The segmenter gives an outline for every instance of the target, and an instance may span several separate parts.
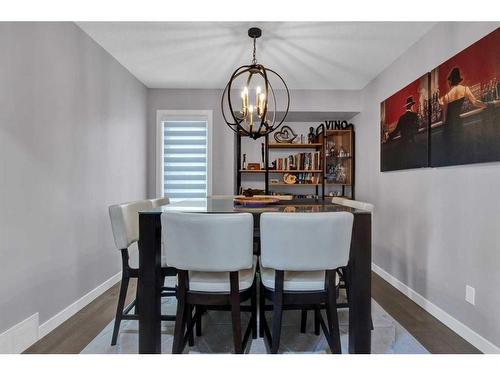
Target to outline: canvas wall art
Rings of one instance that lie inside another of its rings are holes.
[[[380,126],[381,136],[381,171],[387,171],[425,167],[429,164],[428,157],[429,99],[430,74],[425,74],[396,93],[381,103],[381,122]]]
[[[431,96],[430,100],[431,114],[431,134],[430,138],[431,148],[430,166],[434,167],[496,161],[500,161],[500,80],[500,28],[494,31],[440,65],[431,72]]]

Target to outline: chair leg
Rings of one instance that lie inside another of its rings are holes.
[[[194,306],[192,305],[187,305],[187,310],[188,314],[187,315],[187,319],[186,323],[187,327],[192,327],[193,321],[193,314]],[[192,328],[189,332],[188,340],[188,344],[190,347],[194,346],[194,337],[193,330]]]
[[[306,333],[307,317],[307,309],[302,309],[301,312],[301,320],[300,333]]]
[[[264,287],[262,283],[263,282],[260,282],[259,293],[259,337],[262,338],[264,337],[264,333],[265,315],[265,296]]]
[[[187,271],[179,271],[179,287],[177,291],[177,308],[175,324],[172,350],[172,354],[178,354],[182,353],[183,347],[184,335],[186,326],[187,316],[186,312],[187,312],[186,300],[187,288],[188,281],[187,278]]]
[[[273,304],[272,336],[271,349],[271,353],[274,354],[278,352],[280,340],[282,320],[283,304],[283,295],[284,275],[284,271],[275,270],[275,290]]]
[[[255,280],[252,286],[251,303],[251,314],[252,334],[252,339],[257,339],[258,332],[257,331],[257,288]]]
[[[346,292],[346,297],[348,303],[349,301],[350,292],[349,275],[349,269],[346,267],[343,268],[344,283]]]
[[[202,335],[202,315],[204,312],[204,308],[200,305],[196,305],[195,311],[195,315],[197,315],[196,324],[196,336],[199,337]]]
[[[314,331],[315,335],[319,336],[320,334],[320,312],[319,308],[315,308],[314,313]]]
[[[341,354],[341,347],[339,325],[337,310],[336,300],[335,279],[335,271],[327,271],[327,277],[326,275],[327,283],[327,299],[326,308],[328,327],[329,335],[331,340],[328,340],[331,352],[335,354]]]
[[[134,312],[135,314],[139,314],[138,302],[139,300],[139,291],[138,280],[137,278],[136,289],[136,295],[134,308]]]
[[[111,345],[113,346],[116,345],[120,324],[122,319],[123,313],[126,297],[129,281],[129,277],[122,277],[119,295],[115,319],[113,332]],[[137,298],[136,301],[137,303]]]
[[[230,295],[231,307],[232,327],[233,333],[234,349],[236,354],[242,354],[243,352],[242,346],[241,325],[240,303],[239,290],[239,276],[237,271],[235,272],[230,272]]]

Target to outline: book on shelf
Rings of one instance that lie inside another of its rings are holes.
[[[287,170],[285,171],[302,170],[306,171],[309,170],[321,170],[321,154],[319,150],[315,152],[307,152],[299,153],[282,158],[278,158],[272,163],[276,170]]]

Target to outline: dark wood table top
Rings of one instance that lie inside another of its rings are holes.
[[[249,212],[257,215],[264,212],[301,212],[305,213],[324,212],[333,212],[346,211],[355,214],[370,214],[369,211],[347,207],[331,203],[331,199],[297,199],[286,201],[281,201],[277,203],[258,208],[251,208],[234,204],[233,198],[208,198],[196,200],[172,202],[168,205],[141,211],[142,214],[160,214],[163,212],[183,212],[216,213],[226,213]]]

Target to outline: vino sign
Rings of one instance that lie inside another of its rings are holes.
[[[326,130],[342,130],[347,129],[353,127],[353,124],[345,120],[327,120],[320,124],[320,126],[323,125]]]

